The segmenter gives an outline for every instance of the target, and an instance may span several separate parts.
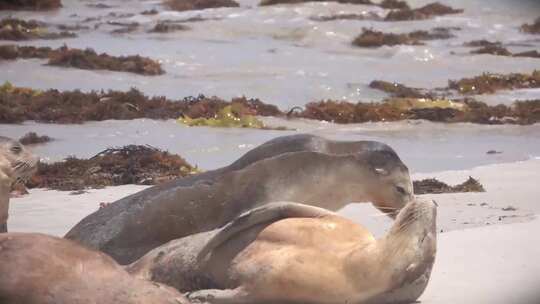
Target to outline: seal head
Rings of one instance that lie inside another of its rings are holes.
[[[7,223],[9,211],[9,197],[12,186],[16,183],[23,182],[33,175],[37,168],[38,159],[19,142],[6,137],[0,136],[0,232],[7,232]]]

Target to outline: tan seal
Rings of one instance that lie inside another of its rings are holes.
[[[6,137],[0,136],[0,232],[7,232],[7,222],[9,214],[9,201],[10,193],[13,183],[20,182],[28,178],[35,172],[38,159],[31,153],[19,142]]]
[[[131,276],[111,258],[102,253],[89,250],[67,240],[40,234],[18,233],[0,234],[0,303],[48,304],[149,304],[185,304],[189,303],[184,296],[171,287],[135,278]]]
[[[291,203],[270,204],[250,211],[218,230],[199,234],[176,240],[153,250],[135,263],[127,267],[128,271],[137,276],[169,284],[182,291],[187,292],[192,300],[207,303],[394,303],[413,302],[421,295],[427,285],[436,254],[436,207],[434,202],[417,198],[409,203],[401,210],[388,234],[378,240],[365,228],[347,219],[323,210],[318,211],[313,207]]]

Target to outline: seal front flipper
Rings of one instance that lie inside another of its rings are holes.
[[[193,292],[186,293],[187,298],[193,303],[216,304],[230,304],[253,303],[255,299],[251,297],[241,288],[237,288],[235,289],[226,289],[222,290],[218,289],[213,289],[201,290]]]
[[[271,223],[286,218],[295,217],[310,218],[321,217],[327,215],[334,215],[334,212],[321,208],[303,204],[291,202],[274,202],[263,206],[255,208],[242,214],[218,230],[216,234],[207,242],[200,252],[197,258],[201,261],[208,257],[212,250],[216,248],[229,239],[233,238],[235,234],[263,223]]]

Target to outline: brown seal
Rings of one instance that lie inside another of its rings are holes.
[[[86,249],[70,241],[41,234],[19,233],[0,234],[0,303],[50,304],[92,304],[96,303],[125,304],[185,304],[189,303],[185,297],[174,289],[170,287],[136,278],[130,275],[112,259],[104,254]]]
[[[127,269],[132,275],[169,284],[181,291],[188,292],[191,300],[209,303],[406,303],[415,301],[423,292],[428,283],[436,252],[436,205],[431,201],[417,198],[409,203],[401,210],[388,234],[377,240],[367,229],[340,216],[323,211],[317,212],[313,207],[291,203],[269,204],[246,213],[220,229],[175,240],[150,252]]]
[[[412,196],[413,189],[408,170],[393,149],[384,144],[372,141],[350,142],[337,142],[311,135],[296,135],[274,139],[250,151],[234,163],[227,167],[150,188],[115,202],[86,217],[66,234],[66,238],[74,240],[89,247],[103,251],[122,264],[131,263],[149,251],[171,240],[220,227],[243,212],[266,203],[276,201],[294,201],[336,211],[351,202],[373,202],[376,207],[390,214],[404,205]]]
[[[38,159],[31,153],[19,142],[6,137],[0,136],[0,232],[7,232],[7,222],[9,214],[9,206],[10,192],[13,184],[26,180],[34,173],[37,167]]]

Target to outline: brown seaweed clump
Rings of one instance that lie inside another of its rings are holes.
[[[361,21],[366,20],[376,21],[380,21],[383,19],[379,15],[373,12],[364,12],[359,14],[351,13],[341,13],[337,14],[325,15],[311,16],[309,20],[320,22],[325,22],[339,20],[357,20]]]
[[[403,98],[392,98],[383,102],[371,103],[353,103],[342,101],[324,101],[308,103],[303,111],[288,114],[289,116],[328,121],[342,124],[355,123],[408,120],[408,119],[450,123],[463,122],[469,122],[481,124],[531,124],[540,122],[540,100],[517,101],[511,106],[502,105],[490,106],[484,103],[473,100],[466,100],[461,102],[441,99],[440,100]]]
[[[75,33],[67,31],[57,32],[48,32],[44,24],[34,20],[27,21],[13,18],[8,18],[0,21],[0,40],[8,40],[17,41],[37,39],[55,39],[72,38],[77,37]]]
[[[425,94],[420,91],[420,89],[407,87],[407,86],[397,83],[378,80],[373,80],[369,85],[370,88],[377,89],[389,93],[392,97],[409,98],[430,98],[430,94]]]
[[[260,4],[258,5],[263,6],[264,6],[280,4],[292,4],[310,2],[323,2],[326,0],[261,0]],[[330,0],[333,2],[348,4],[353,4],[370,5],[374,5],[374,3],[369,0]]]
[[[111,148],[103,151],[89,159],[81,159],[74,157],[69,157],[64,161],[49,164],[45,163],[39,163],[37,172],[27,183],[28,188],[45,188],[68,191],[79,190],[90,188],[102,188],[108,186],[112,186],[128,184],[151,185],[186,176],[199,170],[188,163],[180,156],[166,152],[150,146],[129,145],[119,148]]]
[[[419,8],[413,9],[409,8],[405,8],[396,10],[392,10],[385,16],[385,21],[399,21],[418,20],[422,20],[431,18],[435,16],[439,16],[451,14],[456,14],[463,13],[464,9],[455,9],[437,2],[431,3]]]
[[[232,7],[239,7],[239,5],[236,1],[232,0],[166,0],[162,3],[171,10],[180,11],[199,10],[211,8]]]
[[[83,50],[79,49],[74,49],[64,46],[54,50],[47,47],[40,47],[7,45],[0,46],[0,59],[11,60],[19,58],[31,58],[48,59],[48,64],[53,66],[70,67],[91,70],[106,70],[128,72],[144,75],[160,75],[165,73],[161,66],[161,64],[147,57],[135,56],[111,56],[105,53],[97,54],[94,50],[90,49]]]
[[[497,41],[493,42],[486,40],[474,40],[463,44],[464,46],[471,47],[481,47],[471,51],[470,54],[487,54],[499,56],[522,57],[536,58],[540,58],[540,53],[535,50],[525,51],[517,53],[513,53],[504,47],[501,42]]]
[[[10,83],[0,87],[0,123],[18,123],[29,120],[52,123],[81,123],[87,121],[99,121],[111,119],[119,119],[123,120],[140,118],[161,119],[175,119],[179,117],[202,118],[214,118],[220,110],[230,105],[241,104],[250,115],[271,116],[280,116],[284,114],[275,106],[266,104],[257,99],[237,98],[227,101],[214,97],[206,97],[202,95],[178,100],[170,100],[163,97],[154,97],[150,98],[135,89],[126,92],[114,91],[85,93],[77,90],[61,92],[56,90],[36,91],[29,89],[13,87]]]
[[[392,9],[405,10],[409,9],[410,11],[410,7],[407,3],[407,2],[399,0],[384,0],[378,5],[381,7],[387,9]]]
[[[433,194],[450,193],[473,192],[485,192],[483,185],[477,180],[469,176],[469,178],[464,182],[455,186],[451,186],[434,178],[417,181],[413,181],[414,194]]]
[[[56,9],[62,7],[61,0],[2,0],[0,3],[0,10],[47,10]]]
[[[530,74],[510,73],[512,74],[497,74],[487,73],[471,78],[465,78],[455,81],[450,80],[447,88],[455,90],[463,94],[480,94],[493,93],[499,90],[505,90],[529,88],[540,88],[540,71],[535,71]]]
[[[520,57],[536,58],[540,58],[540,54],[538,51],[534,50],[526,51],[517,53],[513,53],[511,52],[507,49],[501,46],[488,46],[478,49],[474,50],[469,53],[474,54],[487,54],[499,56]]]
[[[512,56],[512,53],[501,45],[492,45],[490,46],[485,46],[481,48],[474,50],[469,53],[473,54],[488,54],[500,56]]]
[[[166,33],[178,31],[184,31],[189,29],[189,27],[181,24],[170,22],[159,22],[148,32],[155,33]]]
[[[539,17],[531,24],[523,24],[520,29],[524,32],[526,33],[533,34],[540,34],[540,17]]]
[[[399,34],[391,33],[384,33],[382,32],[364,28],[362,33],[353,40],[352,44],[361,47],[379,47],[385,45],[389,46],[402,45],[424,45],[422,41],[440,39],[448,39],[454,36],[450,33],[450,29],[446,28],[438,28],[434,29],[430,32],[426,31],[416,31],[408,33]]]
[[[29,132],[19,139],[19,142],[23,144],[24,145],[28,145],[45,143],[49,142],[53,140],[52,138],[46,135],[39,136],[37,133],[33,132]]]
[[[48,47],[36,47],[28,46],[6,45],[0,45],[0,60],[14,60],[20,58],[25,59],[34,58],[43,59],[47,59],[52,51],[52,49]]]

